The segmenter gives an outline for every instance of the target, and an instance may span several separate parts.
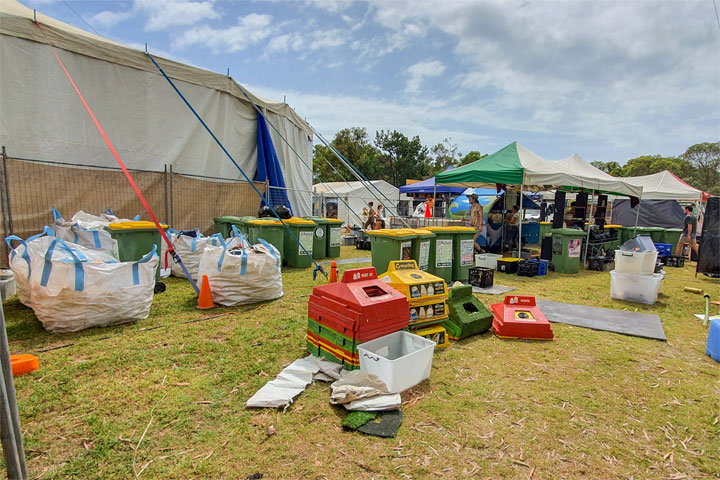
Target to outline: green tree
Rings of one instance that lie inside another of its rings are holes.
[[[461,158],[459,164],[456,166],[463,166],[474,162],[488,156],[488,154],[482,154],[478,151],[469,151],[465,156]]]
[[[445,138],[443,141],[430,148],[430,152],[432,156],[431,171],[431,175],[444,171],[451,166],[455,166],[460,161],[462,154],[458,149],[458,145],[453,143],[450,138]]]
[[[698,188],[715,195],[720,195],[720,142],[707,142],[690,146],[682,156],[683,159],[691,164],[695,170],[688,183]]]
[[[590,163],[597,168],[613,176],[618,176],[616,177],[624,176],[624,167],[617,162],[613,161],[607,162],[598,161],[594,161]]]
[[[380,152],[379,157],[382,168],[382,178],[395,186],[403,186],[407,178],[416,179],[422,179],[428,177],[431,170],[429,153],[428,148],[422,145],[418,136],[410,139],[403,134],[394,130],[386,132],[382,130],[376,133],[375,145]]]
[[[382,168],[379,162],[378,150],[370,143],[366,128],[352,127],[337,132],[331,143],[345,158],[353,164],[366,176],[371,179],[378,179],[382,174]],[[316,145],[314,149],[313,166],[314,182],[329,182],[346,180],[351,181],[355,179],[353,173],[346,167],[342,163],[331,149],[324,145]]]

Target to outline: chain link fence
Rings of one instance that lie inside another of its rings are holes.
[[[140,201],[120,168],[93,167],[68,163],[9,157],[4,155],[0,160],[0,226],[3,241],[9,234],[25,238],[42,231],[43,226],[51,224],[53,206],[68,219],[79,210],[98,215],[109,208],[119,218],[132,218],[139,213],[144,220],[150,220]],[[256,215],[261,203],[260,199],[247,181],[175,173],[169,165],[162,171],[130,170],[132,177],[158,219],[179,230],[198,228],[205,234],[215,233],[213,218],[225,215]],[[7,267],[8,253],[6,244],[2,241],[0,266]],[[256,188],[264,195],[266,186],[264,182],[254,182]]]

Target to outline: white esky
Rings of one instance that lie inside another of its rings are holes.
[[[712,0],[560,0],[554,1],[472,0],[264,0],[224,1],[158,0],[90,1],[65,0],[100,35],[141,49],[147,43],[151,52],[216,72],[227,73],[260,96],[287,102],[329,140],[340,129],[353,126],[366,127],[372,140],[375,131],[397,129],[409,137],[417,135],[428,147],[450,137],[463,153],[474,150],[489,154],[516,140],[545,158],[558,159],[576,152],[588,160],[620,161],[647,154],[677,155],[695,143],[720,140],[720,32]],[[91,30],[62,0],[23,0],[27,6],[82,29]]]

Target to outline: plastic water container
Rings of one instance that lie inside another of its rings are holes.
[[[405,331],[400,331],[357,345],[360,362],[360,370],[366,373],[375,375],[384,381],[391,393],[397,393],[408,389],[429,378],[434,350],[436,344],[432,341]]]
[[[710,323],[707,342],[706,347],[706,354],[708,355],[716,361],[720,363],[720,320],[712,319]]]
[[[487,268],[496,269],[497,267],[497,259],[503,256],[499,254],[491,254],[488,253],[484,254],[475,254],[475,267],[483,267]]]
[[[657,297],[661,290],[664,277],[662,274],[643,275],[638,275],[623,273],[614,270],[610,272],[611,281],[610,292],[611,298],[615,299],[648,304],[652,305],[656,303]]]
[[[3,301],[12,296],[16,294],[16,284],[12,270],[1,269],[0,272],[0,296]]]
[[[619,273],[624,273],[636,275],[646,275],[653,274],[655,269],[658,253],[656,250],[640,252],[615,250],[615,270]]]
[[[656,249],[651,236],[647,235],[638,235],[623,243],[620,247],[620,250],[625,251],[655,251]]]

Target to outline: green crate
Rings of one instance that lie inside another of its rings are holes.
[[[473,335],[485,332],[491,328],[493,319],[493,315],[486,306],[481,303],[477,297],[473,294],[471,285],[466,285],[450,288],[447,303],[449,313],[449,317],[445,322],[441,324],[446,330],[450,338],[454,340],[461,339]]]
[[[337,346],[353,354],[358,354],[357,347],[360,342],[356,340],[339,333],[332,329],[313,320],[308,317],[308,330],[314,333]]]

